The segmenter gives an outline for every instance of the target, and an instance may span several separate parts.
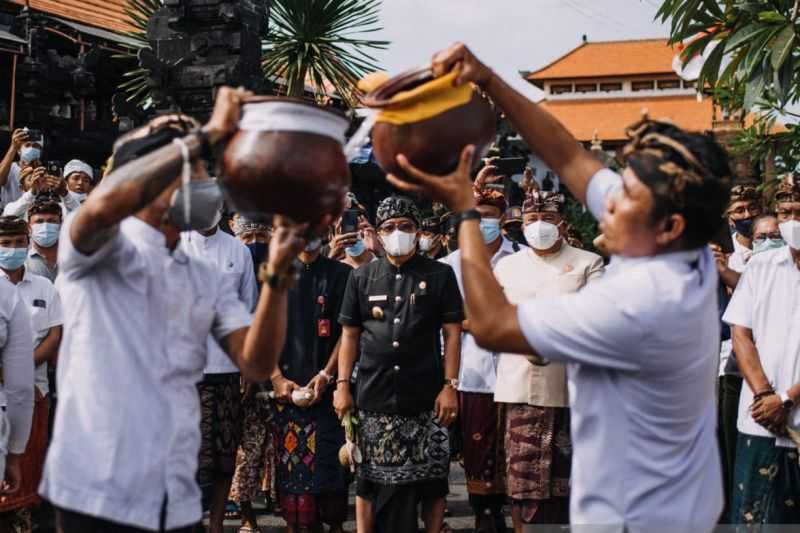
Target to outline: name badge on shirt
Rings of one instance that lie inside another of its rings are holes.
[[[368,302],[383,302],[388,301],[388,295],[375,295],[373,296],[369,296]]]
[[[46,303],[44,300],[40,299],[34,299],[32,305],[33,307],[46,308]]]
[[[318,319],[318,336],[322,338],[326,338],[331,336],[331,325],[329,319]]]

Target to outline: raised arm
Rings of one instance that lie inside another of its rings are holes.
[[[7,151],[0,163],[0,188],[5,186],[9,177],[11,167],[20,148],[27,138],[27,133],[21,129],[15,129],[11,138],[11,142]]]
[[[70,237],[75,248],[85,255],[90,255],[102,247],[115,233],[120,222],[127,217],[137,212],[150,203],[179,177],[182,161],[180,148],[172,143],[114,170],[87,198],[78,212],[70,228]],[[221,142],[237,130],[240,111],[241,99],[247,92],[224,87],[219,90],[211,119],[202,129],[213,147]],[[203,147],[202,136],[196,132],[183,138],[193,159],[200,155]]]
[[[432,64],[434,74],[438,76],[448,73],[456,67],[460,67],[460,74],[456,81],[457,84],[472,82],[480,86],[504,112],[516,130],[535,153],[558,175],[560,179],[583,204],[586,200],[586,191],[590,178],[604,166],[586,151],[561,123],[540,106],[518,92],[500,78],[488,67],[478,60],[464,44],[457,43],[433,57]]]

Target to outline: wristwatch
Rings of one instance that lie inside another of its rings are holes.
[[[445,378],[444,381],[444,386],[448,386],[456,390],[457,390],[460,382],[457,378]]]
[[[455,214],[453,222],[453,226],[456,227],[460,226],[461,223],[467,220],[476,220],[480,221],[482,217],[479,211],[475,208]]]
[[[780,394],[780,397],[783,409],[788,413],[794,409],[795,405],[795,401],[790,398],[787,391]]]

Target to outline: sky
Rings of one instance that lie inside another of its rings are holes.
[[[435,52],[457,41],[463,41],[487,64],[506,80],[532,98],[539,99],[542,93],[519,76],[519,70],[534,71],[546,65],[581,44],[584,33],[592,41],[637,39],[668,36],[668,27],[654,21],[659,0],[382,0],[382,32],[373,34],[373,38],[392,41],[387,51],[376,51],[375,56],[382,68],[393,75],[428,63]]]

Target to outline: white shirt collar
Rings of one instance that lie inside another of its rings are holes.
[[[31,280],[31,274],[28,268],[22,267],[24,268],[23,277],[21,281],[20,280],[20,284],[28,282],[32,281]],[[8,275],[4,270],[0,269],[0,277],[10,280]]]

